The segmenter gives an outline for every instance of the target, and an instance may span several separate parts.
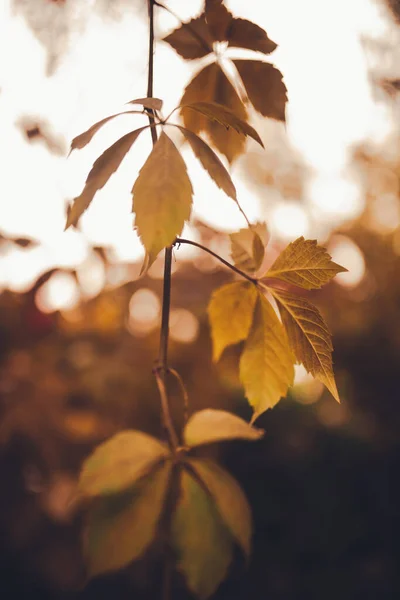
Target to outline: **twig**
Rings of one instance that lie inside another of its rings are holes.
[[[184,410],[183,418],[185,425],[187,421],[189,414],[189,399],[187,391],[182,378],[178,372],[174,369],[170,367],[168,367],[168,372],[174,376],[178,382],[179,385],[181,390],[183,400]]]
[[[176,432],[173,425],[172,418],[170,413],[167,393],[165,381],[165,369],[162,367],[155,367],[154,372],[160,396],[163,415],[164,424],[169,436],[169,441],[172,449],[176,449],[179,444]]]
[[[176,238],[174,244],[174,245],[185,244],[191,245],[199,248],[203,250],[211,255],[233,271],[235,272],[252,283],[258,286],[258,279],[250,276],[232,264],[227,261],[219,255],[208,248],[199,243],[189,240],[181,238]]]
[[[148,68],[148,74],[147,97],[153,97],[153,84],[154,62],[154,0],[148,0],[149,29],[149,45]],[[150,125],[153,125],[155,121],[154,115],[154,111],[151,109],[146,109],[148,116]],[[151,133],[153,145],[157,142],[157,133],[154,127],[151,127]]]

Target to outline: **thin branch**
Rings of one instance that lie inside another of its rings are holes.
[[[148,68],[148,74],[147,97],[153,97],[153,84],[154,62],[154,0],[148,0],[149,29],[149,45]],[[146,109],[148,116],[150,125],[153,125],[155,121],[154,117],[155,113],[152,109]],[[151,133],[153,144],[154,146],[157,141],[157,133],[154,127],[151,127]]]
[[[165,372],[167,371],[168,353],[169,325],[171,290],[171,278],[172,256],[172,246],[165,249],[164,275],[163,286],[162,320],[161,324],[159,358],[159,365]]]
[[[232,264],[227,261],[219,255],[208,248],[199,243],[189,240],[181,238],[176,238],[174,244],[174,245],[185,244],[191,245],[199,248],[203,250],[211,255],[233,271],[235,272],[252,283],[258,286],[258,279],[250,276]]]
[[[189,399],[187,391],[182,378],[178,372],[174,369],[170,367],[168,367],[168,372],[174,376],[178,382],[182,394],[184,409],[184,410],[183,418],[185,425],[187,421],[189,416]]]
[[[178,438],[173,425],[172,418],[170,413],[167,393],[165,381],[165,371],[163,367],[155,367],[154,372],[161,400],[161,404],[163,415],[164,424],[169,436],[169,441],[172,449],[176,449],[179,445]]]

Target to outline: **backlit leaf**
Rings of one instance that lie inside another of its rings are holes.
[[[118,113],[107,117],[98,122],[93,125],[86,131],[73,139],[71,145],[70,153],[75,149],[81,149],[85,147],[89,143],[100,128],[108,122],[113,119],[119,116],[129,114],[142,114],[137,111],[126,111],[124,112]]]
[[[246,556],[249,557],[251,549],[252,523],[251,511],[245,495],[237,481],[224,469],[213,461],[202,459],[189,459],[188,463],[208,489],[215,503],[221,518],[230,531],[233,537],[241,548]]]
[[[146,108],[158,111],[162,109],[163,103],[162,99],[150,97],[145,97],[147,98],[141,98],[132,100],[126,103],[129,104],[139,104],[145,107]]]
[[[67,218],[66,229],[72,225],[76,225],[83,212],[88,208],[96,193],[99,190],[105,185],[111,176],[117,169],[139,135],[147,127],[143,127],[125,135],[116,142],[103,153],[95,162],[88,176],[82,193],[77,197],[68,213]]]
[[[250,60],[233,60],[244,85],[249,99],[256,110],[264,116],[285,122],[285,108],[287,100],[287,90],[285,85],[282,80],[282,73],[271,64],[265,62]]]
[[[264,434],[263,430],[254,428],[241,418],[229,412],[223,410],[209,409],[205,409],[199,411],[192,415],[185,426],[183,435],[185,446],[193,447],[209,443],[227,440],[238,439],[253,441],[259,440]]]
[[[260,223],[250,227],[242,229],[237,232],[230,234],[231,246],[231,253],[234,263],[238,268],[247,272],[253,274],[260,268],[264,258],[265,250],[265,244],[257,231],[257,228],[261,229],[265,224]],[[265,239],[267,236],[266,232],[263,231]]]
[[[178,127],[182,132],[189,143],[195,155],[199,160],[204,168],[219,188],[220,188],[230,197],[236,201],[237,199],[236,190],[229,173],[226,169],[221,161],[208,144],[207,144],[195,133],[183,127]]]
[[[231,21],[229,32],[229,46],[244,48],[264,53],[265,54],[269,54],[275,50],[278,45],[271,40],[270,40],[266,32],[256,24],[245,19],[236,18]]]
[[[169,44],[185,59],[191,60],[204,57],[213,51],[213,41],[206,23],[204,13],[202,15],[186,23],[185,22],[162,40]]]
[[[85,535],[85,548],[90,576],[117,570],[140,558],[152,542],[155,537],[161,513],[163,511],[172,465],[169,461],[139,483],[138,486],[121,494],[96,499],[90,510]]]
[[[205,0],[205,9],[206,21],[214,41],[224,41],[228,39],[228,32],[233,18],[231,13],[227,9],[221,0]]]
[[[339,398],[332,366],[332,349],[331,336],[323,317],[315,306],[304,299],[282,291],[270,290],[277,302],[282,320],[288,335],[289,341],[298,362],[303,364],[307,371],[324,384],[339,402]]]
[[[232,559],[232,536],[223,523],[210,495],[186,470],[182,470],[181,475],[178,502],[172,519],[171,536],[171,541],[177,560],[177,566],[184,576],[190,591],[201,599],[205,599],[212,595],[226,576]]]
[[[227,284],[214,291],[208,307],[208,312],[211,328],[211,333],[213,345],[213,360],[217,361],[226,347],[244,340],[248,335],[252,322],[255,304],[257,299],[257,291],[255,285],[247,282],[240,281]]]
[[[246,109],[233,87],[217,64],[212,63],[201,70],[187,86],[181,101],[182,106],[202,103],[207,104],[216,102],[227,107],[243,122],[247,119]],[[210,119],[209,113],[207,116],[198,110],[184,107],[181,112],[185,127],[197,134],[202,131],[207,133],[214,147],[220,152],[225,155],[230,163],[245,150],[245,136],[240,134],[232,127],[228,127]]]
[[[285,396],[294,379],[293,356],[289,346],[285,331],[268,300],[259,293],[255,309],[251,331],[246,341],[240,361],[240,377],[245,389],[245,394],[254,410],[253,420],[262,413],[276,404],[282,396]]]
[[[268,277],[273,277],[306,289],[316,289],[321,287],[332,279],[338,273],[347,271],[348,270],[335,263],[331,259],[325,248],[318,246],[316,240],[306,240],[302,237],[289,244],[276,260],[265,275]]]
[[[169,246],[182,231],[185,221],[189,219],[191,211],[193,189],[186,170],[186,166],[181,155],[169,137],[163,132],[141,170],[132,190],[133,198],[133,210],[136,214],[135,223],[142,242],[150,256],[156,256],[164,247]]]
[[[99,445],[84,463],[80,476],[79,487],[81,493],[85,496],[95,496],[113,494],[129,487],[153,468],[155,464],[168,456],[169,452],[167,447],[156,439],[140,431],[128,430],[117,434],[105,442]]]

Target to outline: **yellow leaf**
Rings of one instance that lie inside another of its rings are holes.
[[[97,498],[90,509],[85,534],[84,543],[90,576],[117,570],[136,560],[142,556],[155,537],[157,528],[164,505],[171,472],[172,464],[168,461],[134,488],[113,496]]]
[[[186,470],[182,470],[180,480],[180,487],[178,500],[172,520],[171,533],[171,543],[177,557],[177,567],[183,573],[190,591],[201,599],[205,599],[212,595],[226,576],[232,559],[232,536],[223,523],[210,495],[203,488]]]
[[[222,189],[229,197],[236,201],[237,199],[236,190],[229,173],[226,169],[221,161],[208,144],[207,144],[195,133],[183,127],[179,127],[189,143],[195,155],[199,160],[204,168],[208,173],[218,187]]]
[[[298,362],[303,364],[307,371],[324,384],[339,402],[339,397],[335,381],[332,364],[332,349],[331,336],[325,321],[316,307],[304,299],[285,292],[271,289],[271,292],[276,300],[292,348]]]
[[[277,44],[270,40],[266,32],[256,24],[245,19],[236,18],[232,20],[229,31],[229,46],[238,47],[269,54],[277,48]]]
[[[247,112],[238,95],[220,68],[216,63],[212,63],[200,71],[187,86],[181,101],[182,106],[202,103],[218,103],[231,110],[237,118],[243,122],[247,120]],[[231,126],[227,129],[226,125],[222,125],[199,111],[191,108],[182,108],[183,121],[186,128],[196,133],[203,131],[209,135],[212,143],[218,151],[225,155],[230,163],[245,150],[245,136],[240,134]]]
[[[285,85],[282,80],[282,73],[271,64],[265,62],[250,60],[233,60],[244,85],[249,99],[255,109],[264,116],[285,122],[285,110],[287,99],[287,90]]]
[[[346,271],[348,270],[335,263],[331,259],[325,248],[318,246],[316,240],[306,240],[302,237],[289,244],[276,260],[265,275],[265,276],[279,279],[306,289],[316,289],[321,287],[332,279],[337,273]]]
[[[190,60],[204,57],[213,51],[213,41],[206,23],[204,14],[186,23],[185,22],[162,40],[169,44],[184,58]]]
[[[185,221],[190,218],[193,189],[186,170],[186,166],[181,155],[169,137],[163,132],[141,170],[132,190],[133,198],[133,209],[136,214],[135,223],[142,242],[150,256],[154,257],[165,247],[171,245],[174,240],[182,231]]]
[[[254,428],[248,423],[239,417],[229,412],[223,410],[209,409],[204,409],[193,414],[188,421],[184,429],[183,436],[185,445],[192,447],[215,442],[236,439],[240,439],[252,441],[259,440],[264,434],[263,430]]]
[[[67,217],[66,229],[72,225],[76,225],[83,212],[87,209],[93,199],[96,192],[102,188],[107,182],[113,173],[117,170],[125,156],[139,135],[147,127],[143,127],[125,135],[105,151],[95,162],[88,176],[82,193],[75,199]]]
[[[240,546],[246,556],[249,557],[251,549],[252,523],[251,511],[245,495],[237,481],[224,469],[213,461],[202,459],[189,459],[188,463],[205,485],[213,499],[221,518],[230,531],[233,537]]]
[[[240,377],[245,389],[245,394],[254,410],[253,421],[262,413],[276,404],[282,396],[286,395],[289,387],[293,384],[294,375],[293,356],[288,343],[285,331],[268,300],[259,293],[257,301],[251,330],[246,342],[240,361]]]
[[[213,344],[213,360],[217,361],[226,347],[244,340],[247,336],[251,326],[257,295],[256,286],[250,283],[240,281],[225,285],[217,289],[212,296],[208,308],[208,312],[211,328],[211,333]]]
[[[230,234],[232,259],[237,267],[253,275],[260,268],[264,258],[265,248],[266,243],[259,235],[263,235],[264,239],[268,237],[265,224],[260,223],[247,228],[242,229],[237,232]],[[256,231],[259,230],[260,234]]]
[[[107,117],[98,122],[93,125],[86,131],[76,137],[72,141],[71,146],[70,153],[75,149],[81,149],[85,147],[89,143],[100,128],[108,122],[113,119],[119,116],[129,114],[142,114],[137,111],[126,111],[124,112],[118,113]]]
[[[91,497],[102,495],[114,494],[129,487],[153,468],[155,464],[169,456],[169,449],[155,438],[139,431],[128,430],[119,433],[97,447],[84,463],[80,476],[79,487],[80,491],[84,496]]]

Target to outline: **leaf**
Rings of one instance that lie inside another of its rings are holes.
[[[151,109],[157,111],[161,110],[163,105],[163,101],[162,100],[158,98],[147,97],[145,98],[141,98],[132,100],[126,103],[129,104],[139,104],[145,107],[146,108]]]
[[[247,117],[246,109],[233,87],[217,64],[212,63],[200,71],[187,86],[181,100],[183,121],[186,128],[196,133],[203,131],[207,133],[214,147],[220,152],[225,155],[230,163],[245,150],[245,138],[231,127],[227,129],[226,126],[211,120],[200,112],[184,106],[200,102],[208,103],[217,102],[228,107],[244,122]]]
[[[211,333],[213,345],[213,360],[218,361],[223,351],[227,346],[238,343],[246,338],[250,329],[257,297],[257,291],[255,285],[247,282],[240,281],[227,284],[214,291],[208,307],[208,312],[211,328]]]
[[[167,447],[156,439],[140,431],[128,430],[117,434],[105,442],[99,445],[84,463],[80,476],[79,487],[82,494],[90,497],[117,493],[129,487],[153,468],[156,463],[169,456],[169,451]]]
[[[209,409],[203,409],[192,415],[185,426],[183,434],[184,444],[190,447],[194,447],[205,444],[221,441],[236,439],[240,439],[252,441],[259,440],[264,434],[263,430],[254,428],[241,418],[229,412],[223,410]]]
[[[305,289],[315,289],[320,288],[331,280],[337,273],[346,271],[348,270],[335,263],[331,259],[325,248],[318,246],[316,240],[305,240],[304,237],[300,237],[289,244],[276,260],[265,275],[268,277],[276,278],[301,287]]]
[[[141,170],[132,190],[133,198],[133,209],[136,214],[135,224],[144,246],[149,255],[154,257],[165,247],[171,245],[174,240],[182,231],[185,221],[190,218],[193,189],[186,170],[186,166],[179,151],[169,137],[163,132]]]
[[[70,153],[75,149],[81,149],[85,147],[89,143],[100,128],[108,122],[113,119],[119,116],[129,114],[142,114],[137,111],[125,111],[107,117],[98,122],[93,125],[86,131],[73,139],[71,145]]]
[[[238,268],[247,272],[253,275],[260,268],[263,261],[265,252],[264,243],[260,236],[256,230],[257,226],[260,230],[265,224],[260,224],[242,229],[237,232],[230,234],[231,246],[231,253],[234,263]]]
[[[282,73],[271,64],[265,62],[249,60],[233,60],[244,85],[249,99],[255,109],[264,116],[285,122],[285,109],[287,101],[287,89],[282,80]]]
[[[169,44],[185,59],[191,60],[204,57],[213,51],[213,41],[206,23],[204,13],[198,17],[186,23],[185,22],[162,40]]]
[[[277,44],[270,39],[264,29],[263,29],[256,24],[245,19],[237,18],[232,20],[229,31],[229,46],[238,47],[269,54],[277,48]]]
[[[237,200],[236,190],[229,173],[213,150],[195,133],[183,127],[178,126],[189,143],[195,155],[199,160],[203,167],[208,173],[217,186],[225,192],[230,197],[235,201]]]
[[[245,389],[245,393],[251,405],[254,409],[253,421],[263,412],[277,404],[280,398],[286,395],[288,389],[293,383],[294,375],[293,358],[284,329],[268,300],[263,295],[259,294],[255,309],[252,327],[249,335],[246,341],[240,361],[240,377]]]
[[[162,466],[149,476],[138,486],[122,494],[98,498],[90,510],[85,535],[85,548],[90,576],[117,570],[136,560],[141,557],[154,539],[161,514],[163,510],[172,466],[171,461]]]
[[[227,9],[221,0],[205,0],[205,11],[206,21],[214,41],[226,41],[228,38],[228,32],[233,18],[231,13]]]
[[[246,556],[249,557],[251,550],[252,524],[251,510],[245,495],[237,481],[224,469],[213,461],[202,459],[189,459],[188,462],[190,466],[207,488],[215,503],[221,518]]]
[[[68,213],[67,218],[66,229],[72,225],[76,225],[83,212],[87,209],[97,191],[101,189],[107,182],[113,173],[117,170],[125,156],[142,131],[148,127],[143,127],[125,135],[116,142],[103,153],[95,162],[88,176],[82,193],[77,197]]]
[[[298,362],[303,364],[306,370],[326,386],[337,401],[340,401],[335,381],[332,364],[332,349],[331,336],[323,317],[315,306],[304,299],[285,292],[273,289],[271,292],[277,301],[282,320],[288,335],[289,341]]]
[[[226,576],[232,559],[232,538],[228,530],[224,525],[210,496],[192,476],[185,470],[181,470],[179,497],[175,512],[172,519],[171,534],[171,542],[177,558],[177,567],[183,573],[190,591],[201,599],[205,599],[212,595]]]

